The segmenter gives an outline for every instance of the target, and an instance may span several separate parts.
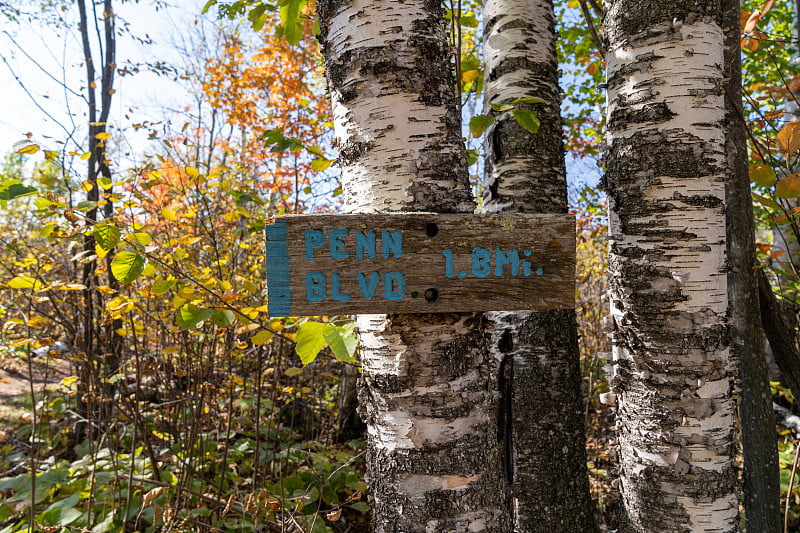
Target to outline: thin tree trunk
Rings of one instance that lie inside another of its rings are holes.
[[[364,384],[360,397],[368,427],[367,476],[376,532],[479,531],[504,532],[510,529],[496,428],[496,399],[490,379],[496,365],[488,350],[485,318],[478,314],[366,315],[358,318],[361,335]],[[332,103],[346,205],[349,212],[471,212],[473,208],[451,74],[442,7],[439,2],[404,2],[397,0],[323,0],[318,3],[320,34]]]
[[[728,160],[726,189],[727,225],[728,287],[731,329],[731,355],[739,364],[741,434],[744,459],[744,501],[747,530],[768,533],[778,533],[783,530],[780,506],[780,484],[775,423],[761,323],[756,270],[754,219],[748,170],[748,156],[746,126],[743,119],[741,87],[740,16],[739,0],[726,0],[724,18],[725,44],[725,101],[728,112],[726,146]]]
[[[611,382],[617,398],[617,425],[623,510],[621,532],[687,531],[736,532],[738,517],[735,423],[732,393],[735,367],[731,360],[727,318],[729,314],[725,232],[726,180],[724,75],[722,2],[608,0],[604,23],[608,46],[608,123],[605,184],[610,202],[609,287],[614,330],[612,335],[615,375]]]
[[[586,464],[584,420],[576,318],[574,311],[559,310],[540,312],[490,312],[493,351],[502,363],[503,431],[507,440],[508,467],[513,501],[512,510],[515,531],[589,532],[595,530]],[[487,137],[485,210],[489,212],[567,213],[567,191],[555,41],[553,4],[550,0],[487,0],[484,11],[485,108],[491,114],[491,104],[509,104],[521,97],[541,97],[546,103],[525,106],[538,114],[541,125],[537,134],[530,134],[507,113],[502,115]]]

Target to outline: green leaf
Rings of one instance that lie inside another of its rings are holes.
[[[479,26],[479,21],[475,16],[471,15],[464,15],[459,18],[460,24],[465,27],[476,28]]]
[[[500,112],[506,111],[514,108],[514,106],[509,104],[496,103],[492,103],[491,106],[493,110]]]
[[[11,200],[18,197],[33,194],[38,190],[34,187],[26,186],[20,181],[15,179],[9,179],[0,183],[0,200]]]
[[[330,326],[323,331],[323,336],[328,345],[329,345],[337,360],[348,363],[355,362],[354,354],[358,343],[358,339],[355,334],[334,326]]]
[[[333,161],[322,157],[312,160],[311,165],[313,170],[317,171],[321,171],[325,170],[330,167]]]
[[[512,113],[518,124],[526,130],[532,133],[537,133],[540,126],[540,122],[537,115],[530,110],[520,109],[515,109]]]
[[[194,329],[200,326],[203,322],[211,317],[213,313],[213,310],[201,308],[193,304],[186,304],[178,309],[176,316],[176,323],[182,328],[187,329]]]
[[[219,310],[214,310],[211,316],[211,321],[216,325],[220,327],[228,327],[235,322],[235,312],[228,310],[221,310],[217,309]]]
[[[513,101],[514,104],[520,103],[535,104],[546,103],[546,100],[536,97],[521,97],[523,98],[518,98]]]
[[[210,8],[217,4],[217,0],[208,0],[203,7],[201,11],[201,14],[206,14]]]
[[[135,245],[140,245],[145,247],[151,244],[153,240],[149,234],[142,232],[135,232],[128,235],[127,240]]]
[[[300,18],[300,14],[307,0],[286,0],[280,8],[282,35],[285,40],[294,46],[300,42],[303,33],[302,22]]]
[[[142,274],[146,261],[144,257],[137,253],[130,251],[121,251],[115,256],[111,263],[111,271],[113,276],[123,284],[129,283],[135,280]]]
[[[493,117],[486,115],[476,115],[470,119],[469,126],[470,131],[475,138],[482,136],[485,130],[490,126],[495,123],[496,119]]]
[[[161,295],[165,293],[169,290],[173,288],[177,285],[177,279],[169,279],[165,280],[157,281],[152,285],[151,292],[156,295]]]
[[[319,322],[308,321],[300,325],[297,332],[295,349],[303,365],[307,365],[315,360],[321,350],[328,344],[324,336],[324,332],[330,326]]]
[[[104,223],[95,225],[93,232],[96,243],[105,250],[110,250],[117,245],[121,236],[121,231],[114,225]]]
[[[466,152],[466,159],[468,166],[470,166],[474,164],[478,161],[480,153],[479,150],[472,149],[468,149]]]
[[[97,184],[104,190],[109,190],[112,188],[113,184],[111,179],[106,177],[101,177],[97,179]]]

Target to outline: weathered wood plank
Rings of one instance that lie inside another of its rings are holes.
[[[373,214],[367,215],[296,215],[280,217],[267,228],[267,279],[270,314],[274,316],[387,313],[433,313],[470,311],[568,309],[574,307],[575,223],[572,215],[541,215]]]

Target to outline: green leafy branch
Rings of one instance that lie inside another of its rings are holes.
[[[485,133],[487,129],[510,113],[515,120],[522,128],[531,133],[537,133],[540,126],[540,121],[536,113],[530,110],[519,106],[519,104],[537,104],[546,103],[544,99],[533,97],[516,98],[511,104],[499,103],[492,103],[491,108],[499,115],[487,115],[483,114],[474,116],[470,119],[469,126],[470,131],[475,138],[480,137]]]

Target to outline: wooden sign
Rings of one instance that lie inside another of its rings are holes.
[[[280,217],[266,229],[268,308],[271,316],[331,315],[381,313],[430,313],[471,311],[569,309],[574,308],[575,221],[572,215],[511,215],[403,214],[386,215],[297,215]]]

